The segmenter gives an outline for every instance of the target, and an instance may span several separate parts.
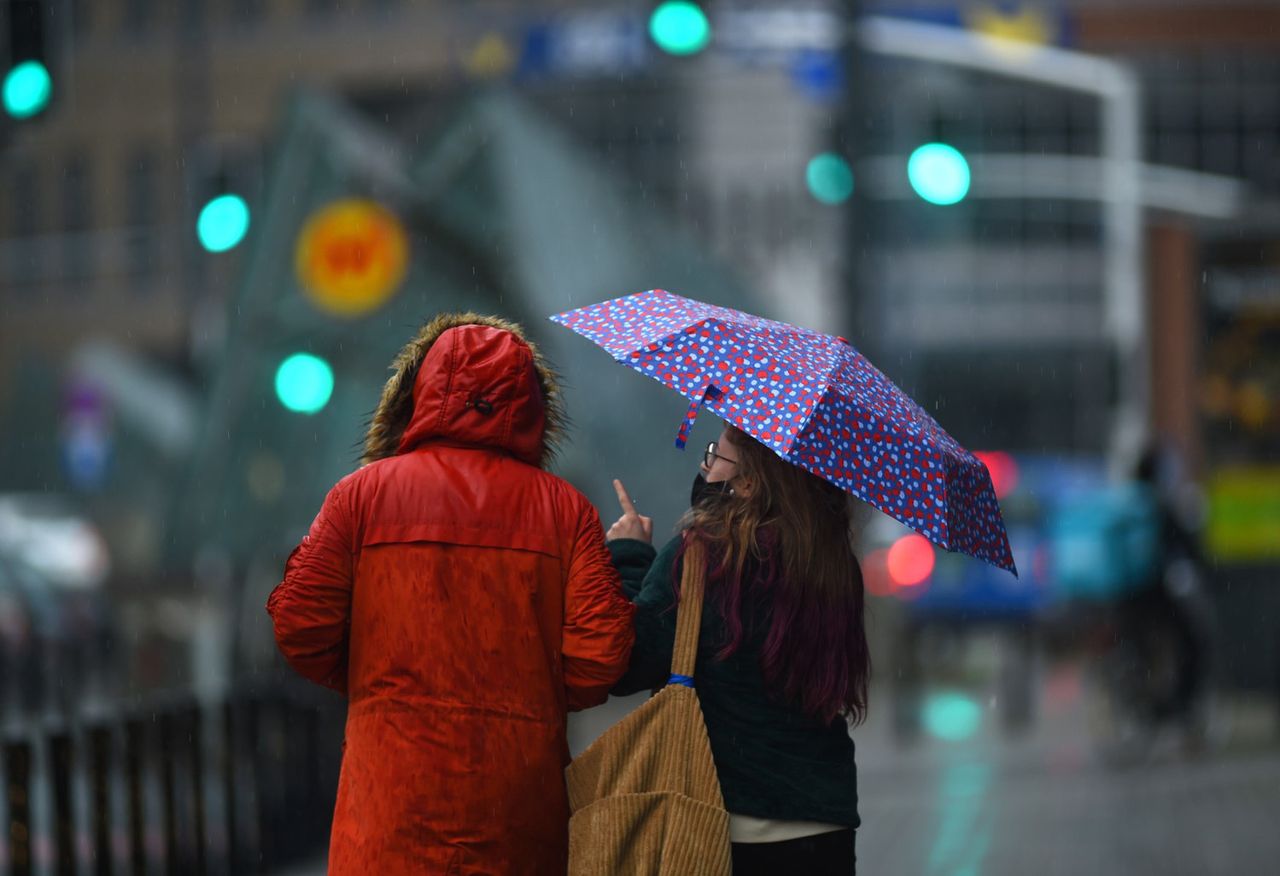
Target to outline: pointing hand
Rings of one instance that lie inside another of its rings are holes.
[[[609,529],[606,534],[606,541],[627,538],[652,543],[652,518],[639,515],[634,504],[621,481],[616,479],[613,483],[623,514]]]

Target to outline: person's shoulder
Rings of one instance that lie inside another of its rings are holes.
[[[340,479],[333,487],[331,494],[334,498],[343,500],[354,506],[358,506],[371,499],[388,486],[414,481],[418,475],[412,453],[403,453],[385,457],[362,464]]]
[[[578,520],[584,523],[589,520],[599,522],[599,515],[590,499],[580,489],[557,474],[523,462],[513,461],[518,467],[517,480],[523,484],[518,490],[525,496],[552,508],[557,518],[564,521]]]
[[[360,485],[369,477],[369,464],[355,469],[338,480],[331,489],[330,495],[335,498],[349,495],[359,489]]]
[[[650,574],[660,573],[656,578],[662,585],[654,592],[674,591],[676,583],[682,572],[682,553],[685,539],[684,532],[679,532],[662,546],[653,557],[649,566]]]
[[[549,471],[523,463],[519,463],[521,474],[540,491],[551,498],[557,506],[576,515],[581,514],[595,513],[595,507],[583,492],[575,485],[561,476]]]
[[[340,479],[334,486],[333,490],[336,495],[357,493],[368,484],[375,482],[389,473],[388,468],[394,465],[399,456],[390,456],[361,465]]]
[[[667,557],[675,558],[681,550],[684,544],[686,534],[682,531],[677,533],[665,543],[662,547],[657,550],[657,554],[658,558]]]
[[[679,532],[658,549],[652,560],[652,568],[665,568],[674,572],[684,544],[684,532]]]

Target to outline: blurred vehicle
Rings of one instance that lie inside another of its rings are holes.
[[[1055,503],[1102,478],[1102,466],[1093,460],[990,452],[977,454],[990,469],[1018,570],[1018,577],[958,554],[936,550],[932,544],[887,517],[878,517],[869,530],[864,565],[870,593],[897,599],[902,602],[902,617],[894,643],[893,709],[895,734],[900,741],[910,741],[920,732],[924,706],[923,695],[927,678],[955,669],[980,640],[994,643],[996,658],[994,672],[978,682],[993,688],[986,699],[996,704],[1004,731],[1014,733],[1029,729],[1036,714],[1037,642],[1042,624],[1053,606],[1054,590],[1049,563],[1048,522]]]
[[[58,592],[21,560],[0,553],[0,626],[2,624],[4,672],[0,680],[0,703],[4,703],[4,724],[44,715],[58,707],[54,684],[65,684],[65,656],[71,646],[58,601]]]
[[[71,590],[89,590],[101,588],[111,568],[105,542],[95,526],[77,510],[70,498],[55,494],[17,493],[0,495],[0,551],[19,559],[60,588]]]
[[[10,568],[9,562],[0,555],[0,713],[3,717],[0,723],[7,725],[18,716],[38,711],[45,684],[45,647],[48,628],[47,606],[42,605],[38,593],[33,594],[18,573]]]
[[[111,660],[115,630],[109,601],[103,589],[109,565],[104,543],[93,524],[75,512],[70,502],[62,497],[38,495],[0,495],[0,707],[5,725],[50,714],[70,715],[84,706],[88,695],[106,696],[112,681]]]

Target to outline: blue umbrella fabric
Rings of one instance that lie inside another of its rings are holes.
[[[1017,574],[989,470],[844,339],[704,303],[662,290],[652,290],[557,314],[550,319],[591,340],[619,361],[679,392],[692,403],[676,439],[682,448],[700,408],[705,407],[768,446],[783,459],[830,481],[896,519],[943,548],[964,553]]]

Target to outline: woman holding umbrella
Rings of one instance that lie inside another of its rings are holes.
[[[624,513],[608,532],[609,548],[636,609],[636,642],[628,671],[613,691],[621,695],[662,686],[668,680],[676,626],[677,589],[685,550],[693,538],[701,541],[707,558],[706,593],[696,670],[699,697],[730,823],[734,874],[766,873],[847,874],[855,873],[855,832],[858,826],[855,754],[849,728],[865,718],[870,660],[865,632],[863,582],[852,544],[852,498],[842,489],[785,460],[743,431],[729,425],[705,452],[680,533],[656,553],[651,544],[652,522],[638,513],[621,482],[614,483]]]
[[[734,873],[853,873],[857,814],[855,751],[848,729],[866,716],[869,661],[864,625],[862,576],[851,544],[851,502],[864,503],[902,522],[944,549],[959,551],[1017,574],[989,471],[845,339],[654,289],[557,314],[550,319],[593,341],[620,363],[676,391],[691,403],[675,442],[683,448],[698,412],[705,407],[731,424],[707,450],[680,535],[656,554],[649,544],[652,523],[637,514],[622,484],[615,484],[624,513],[609,533],[611,551],[636,608],[636,647],[616,694],[675,684],[696,687],[730,823]],[[707,557],[705,596],[694,679],[671,665],[682,559],[692,543]]]

